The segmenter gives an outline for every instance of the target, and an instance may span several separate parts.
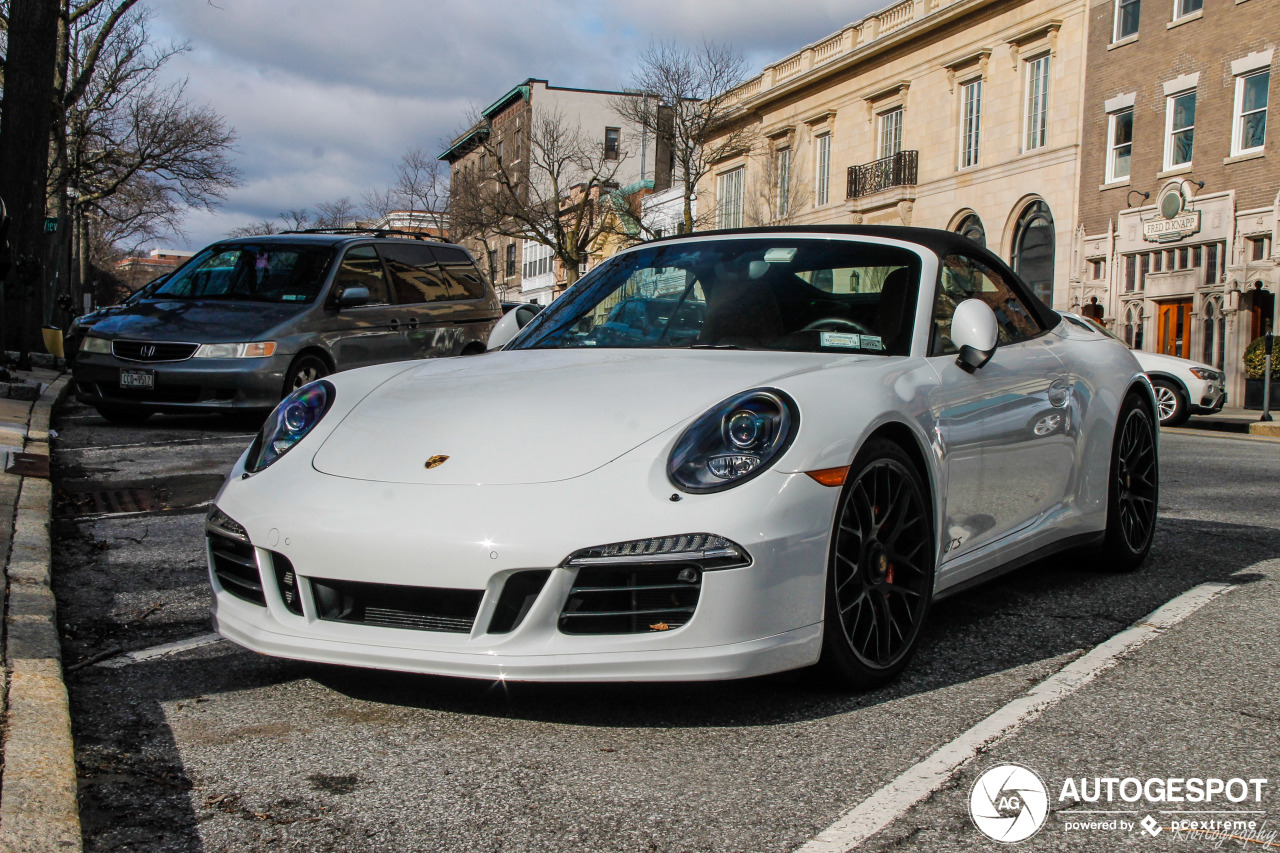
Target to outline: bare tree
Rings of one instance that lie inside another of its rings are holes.
[[[443,163],[420,147],[408,150],[402,156],[396,168],[396,185],[390,189],[401,206],[411,212],[424,214],[431,225],[441,234],[448,233],[448,219],[446,214],[449,198],[449,171]]]
[[[801,165],[795,161],[795,147],[788,146],[784,148],[769,148],[752,157],[760,162],[760,168],[751,170],[756,177],[746,197],[744,207],[744,224],[752,226],[761,225],[785,225],[794,222],[797,214],[811,206],[812,196],[808,182],[796,179],[797,175],[804,173]]]
[[[693,210],[693,201],[699,181],[710,172],[714,163],[736,153],[751,152],[759,135],[754,123],[731,124],[735,90],[747,78],[747,65],[743,56],[731,46],[703,39],[700,45],[690,47],[667,41],[652,43],[639,57],[631,79],[634,88],[653,95],[656,102],[634,97],[615,99],[614,108],[624,119],[641,127],[670,145],[673,161],[673,182],[683,183],[683,218],[685,231],[693,231],[697,226]]]
[[[280,233],[282,229],[275,221],[268,219],[262,219],[231,230],[226,235],[231,238],[260,236]]]
[[[349,197],[343,197],[335,201],[321,203],[317,206],[313,227],[334,229],[351,227],[355,224],[357,217],[356,207],[351,201]]]
[[[517,167],[500,157],[496,141],[490,135],[482,141],[484,167],[454,175],[449,211],[455,233],[482,241],[488,249],[487,234],[534,241],[551,248],[564,267],[568,284],[575,282],[593,244],[607,227],[608,194],[616,185],[615,179],[627,153],[606,151],[602,143],[587,136],[578,125],[557,111],[544,111],[529,121],[527,145]]]

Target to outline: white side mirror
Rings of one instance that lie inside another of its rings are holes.
[[[960,350],[956,364],[967,372],[972,373],[986,364],[994,353],[998,338],[998,322],[992,309],[982,300],[971,298],[960,303],[953,313],[950,339]]]
[[[518,319],[516,310],[512,310],[501,317],[490,333],[487,344],[488,351],[495,351],[506,345],[517,335],[521,328]]]

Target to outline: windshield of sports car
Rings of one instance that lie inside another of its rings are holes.
[[[309,303],[319,295],[333,251],[331,247],[266,243],[259,245],[236,243],[209,247],[169,278],[151,297],[173,299],[212,299],[280,303]]]
[[[921,267],[919,255],[903,248],[853,240],[755,237],[673,241],[645,247],[611,258],[592,271],[530,323],[509,348],[518,349],[587,347],[757,349],[803,352],[857,352],[886,355],[908,354],[914,321]]]

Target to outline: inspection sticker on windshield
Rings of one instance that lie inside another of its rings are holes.
[[[858,349],[863,347],[862,341],[864,336],[856,334],[829,332],[820,332],[820,344],[824,347]]]
[[[866,349],[882,351],[884,348],[881,337],[872,335],[861,335],[861,348]]]

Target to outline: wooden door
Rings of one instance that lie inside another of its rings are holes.
[[[1191,321],[1192,299],[1158,303],[1157,324],[1157,348],[1160,353],[1189,359],[1191,345]]]

